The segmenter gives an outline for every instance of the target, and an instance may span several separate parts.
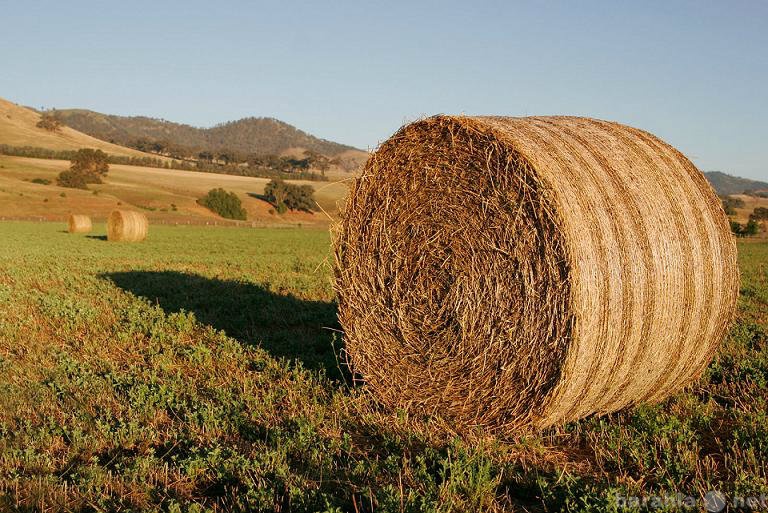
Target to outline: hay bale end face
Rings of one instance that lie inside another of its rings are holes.
[[[107,226],[107,237],[109,241],[138,242],[146,239],[148,231],[148,221],[145,215],[139,212],[124,210],[116,210],[111,213],[108,219]]]
[[[76,215],[74,214],[69,216],[68,221],[68,233],[90,233],[92,230],[92,223],[90,217],[86,215]]]
[[[575,117],[510,118],[437,116],[408,125],[379,147],[352,188],[340,223],[335,228],[336,288],[349,363],[384,403],[418,412],[439,413],[460,429],[480,426],[492,431],[543,428],[593,414],[611,412],[643,401],[659,401],[695,380],[709,363],[733,315],[739,287],[735,245],[719,201],[701,173],[680,152],[646,132],[615,123]]]

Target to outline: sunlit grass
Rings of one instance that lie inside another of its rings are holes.
[[[444,432],[440,419],[411,418],[382,408],[352,383],[341,359],[331,280],[329,237],[325,230],[169,227],[153,225],[148,241],[134,245],[102,241],[104,226],[97,224],[91,236],[65,234],[63,224],[0,222],[0,509],[107,510],[426,511],[546,510],[601,511],[615,507],[615,496],[681,493],[697,497],[714,488],[730,495],[768,493],[766,474],[768,390],[768,243],[742,243],[739,248],[743,282],[738,321],[708,371],[696,385],[660,405],[647,405],[606,417],[589,419],[540,434],[503,440],[457,440]]]

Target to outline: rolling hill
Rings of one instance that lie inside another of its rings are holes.
[[[98,139],[80,132],[70,127],[62,127],[61,131],[53,132],[35,126],[41,118],[39,113],[0,98],[0,144],[22,147],[26,146],[56,150],[77,150],[81,148],[92,148],[99,149],[112,155],[132,157],[155,157],[155,156]]]
[[[88,190],[68,189],[56,185],[56,176],[69,167],[69,162],[61,160],[25,158],[0,155],[0,219],[43,219],[51,221],[62,221],[71,213],[82,213],[103,221],[114,208],[125,208],[144,211],[153,222],[205,224],[209,223],[232,224],[197,203],[198,199],[214,188],[222,187],[237,194],[248,213],[248,222],[264,225],[318,224],[326,225],[330,218],[324,213],[289,212],[283,215],[277,215],[270,204],[260,198],[269,179],[241,176],[113,164],[103,184],[90,185]],[[322,209],[333,217],[338,210],[338,204],[348,192],[344,182],[311,182],[295,181],[291,183],[311,186],[315,191],[315,197]]]
[[[704,172],[708,180],[719,195],[741,194],[749,190],[768,190],[768,183],[734,176],[718,171]]]
[[[331,157],[335,157],[350,152],[365,153],[352,147],[318,138],[304,132],[291,125],[272,118],[246,118],[217,125],[210,128],[200,128],[164,120],[147,117],[128,117],[104,114],[81,109],[57,110],[63,122],[74,129],[106,141],[128,146],[141,139],[192,152],[207,151],[211,152],[230,151],[245,154],[278,155],[289,153],[297,149],[308,150]]]

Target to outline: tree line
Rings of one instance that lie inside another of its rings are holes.
[[[327,181],[322,171],[318,173],[312,170],[312,162],[305,159],[293,159],[288,157],[272,156],[252,156],[251,160],[244,164],[234,163],[224,164],[217,161],[207,161],[201,160],[187,161],[169,160],[151,157],[118,156],[109,154],[107,158],[110,164],[205,172],[275,179],[288,179],[314,181]],[[0,144],[0,154],[20,157],[63,160],[71,160],[78,150],[56,150],[27,146],[22,147]]]

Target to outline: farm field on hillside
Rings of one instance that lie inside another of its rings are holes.
[[[208,173],[119,165],[111,165],[104,184],[89,186],[90,190],[69,189],[55,186],[57,174],[69,167],[69,161],[37,159],[0,156],[0,217],[38,216],[50,220],[62,220],[70,213],[80,213],[103,219],[114,209],[120,207],[141,209],[152,219],[170,222],[191,222],[223,221],[220,217],[195,202],[213,188],[222,187],[237,194],[248,212],[248,221],[265,224],[327,224],[330,219],[323,213],[291,212],[282,216],[270,214],[271,205],[255,196],[263,193],[268,179]],[[315,198],[323,209],[332,215],[338,210],[338,203],[346,196],[347,187],[344,182],[311,182],[295,181],[294,183],[311,185],[315,190]],[[30,182],[35,178],[50,180],[49,186]]]
[[[151,226],[149,240],[136,245],[103,241],[104,225],[97,224],[92,235],[68,235],[58,223],[0,222],[0,509],[214,511],[218,509],[280,511],[607,511],[659,497],[682,510],[680,493],[701,505],[706,492],[719,489],[730,501],[768,492],[768,242],[739,242],[742,283],[738,320],[707,372],[693,387],[660,404],[567,424],[540,434],[511,436],[506,440],[454,438],[439,418],[413,418],[381,408],[345,370],[335,313],[329,238],[326,229],[276,229]],[[128,178],[115,166],[114,181]]]

